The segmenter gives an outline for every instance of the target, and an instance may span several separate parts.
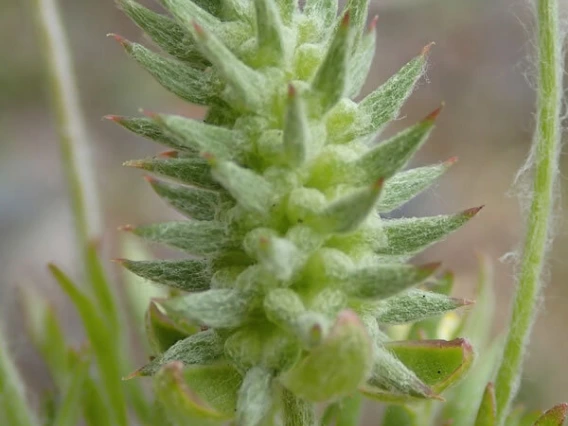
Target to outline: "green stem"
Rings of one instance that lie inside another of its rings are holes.
[[[520,272],[504,355],[496,378],[496,394],[498,425],[503,424],[516,393],[520,380],[523,357],[535,316],[541,284],[543,266],[550,239],[550,220],[554,202],[554,185],[557,172],[561,131],[562,68],[561,45],[562,40],[559,28],[557,0],[537,0],[538,62],[539,75],[537,101],[538,115],[532,155],[529,161],[534,163],[533,192],[528,220],[527,230],[520,267]]]
[[[24,384],[8,351],[6,341],[0,329],[0,411],[4,420],[5,424],[15,426],[30,426],[37,425],[37,421],[32,414],[32,409],[28,407]]]

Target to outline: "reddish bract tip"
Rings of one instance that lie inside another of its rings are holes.
[[[175,150],[167,150],[169,151],[164,151],[158,154],[159,157],[168,158],[178,158],[179,154],[179,152]]]
[[[437,109],[433,111],[425,117],[423,121],[435,121],[441,112],[445,104],[443,102]]]
[[[297,93],[295,87],[291,84],[289,84],[288,87],[288,96],[289,98],[293,98],[295,97]]]
[[[421,56],[427,56],[429,53],[433,45],[435,45],[435,42],[432,42],[425,46],[424,46],[421,52]]]
[[[120,231],[131,232],[135,230],[135,227],[132,225],[128,224],[118,227],[119,232]]]
[[[141,369],[139,369],[135,371],[127,376],[121,378],[122,381],[127,381],[137,377],[141,376]]]
[[[144,164],[143,161],[139,160],[131,160],[123,163],[123,166],[138,168],[142,169],[144,168]]]
[[[126,261],[126,259],[122,258],[117,258],[115,259],[111,259],[111,262],[121,264],[119,265],[123,265]]]
[[[117,34],[111,33],[106,36],[114,38],[115,40],[123,46],[125,47],[131,44],[128,40]]]
[[[144,115],[149,118],[154,119],[160,118],[158,117],[160,116],[156,113],[149,111],[145,110],[141,108],[139,111]]]
[[[266,249],[269,245],[270,242],[268,238],[263,236],[259,238],[259,244],[262,249]]]
[[[350,20],[350,14],[348,10],[344,15],[341,21],[341,27],[346,28],[349,26]]]
[[[119,123],[123,121],[125,119],[123,116],[115,115],[107,115],[103,116],[103,119]]]
[[[196,33],[199,37],[205,37],[206,35],[205,31],[202,26],[200,26],[197,22],[193,21],[192,24],[194,29]]]
[[[450,166],[458,162],[459,158],[456,156],[450,158],[444,162],[444,165],[449,166]]]
[[[369,26],[368,31],[370,33],[374,31],[375,31],[379,19],[379,15],[375,15],[371,22]]]
[[[427,340],[428,338],[428,337],[425,330],[422,328],[421,327],[418,331],[418,338],[421,340]]]
[[[462,298],[451,298],[451,300],[459,306],[468,306],[473,305],[477,302],[474,300],[473,300]]]
[[[431,273],[437,270],[442,264],[442,262],[432,262],[430,263],[424,264],[418,267],[421,270],[425,272]]]
[[[147,175],[143,176],[143,177],[149,184],[153,184],[157,182],[159,181],[155,178],[151,176]]]
[[[379,178],[373,183],[372,188],[373,189],[378,191],[378,190],[382,189],[385,179],[383,178]]]
[[[484,205],[477,207],[468,209],[463,211],[462,214],[463,215],[470,218],[475,216],[480,210],[484,208]]]

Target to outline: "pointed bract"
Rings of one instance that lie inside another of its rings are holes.
[[[360,36],[357,33],[355,40],[355,44],[357,47],[349,62],[349,78],[346,96],[353,99],[358,96],[366,81],[372,64],[375,53],[376,37],[376,25],[377,15],[373,21],[369,30]],[[358,39],[360,37],[360,42]]]
[[[400,324],[417,321],[426,318],[438,315],[472,303],[469,300],[452,298],[435,293],[418,290],[410,290],[405,293],[394,296],[379,303],[375,309],[375,316],[380,323],[391,324]]]
[[[453,215],[443,215],[431,217],[419,218],[411,218],[387,220],[384,221],[384,230],[388,239],[388,246],[379,250],[379,253],[393,255],[410,255],[422,250],[445,237],[452,232],[458,229],[470,220],[482,208],[475,208]]]
[[[194,259],[178,260],[135,261],[123,259],[117,261],[127,269],[133,273],[145,279],[177,289],[190,292],[208,290],[211,276],[210,266],[207,261]]]
[[[275,401],[274,389],[272,385],[273,378],[271,372],[261,367],[254,367],[246,373],[242,386],[239,391],[238,396],[236,419],[240,426],[260,426],[270,411]]]
[[[284,42],[283,25],[281,21],[279,11],[277,6],[275,0],[254,0],[254,5],[256,13],[256,19],[258,51],[258,56],[263,58],[264,65],[280,64],[285,60],[284,53]]]
[[[493,383],[488,383],[485,389],[477,415],[475,423],[475,426],[496,426],[496,409],[495,392],[494,388]]]
[[[304,109],[304,105],[303,101],[298,94],[294,86],[290,85],[288,93],[288,101],[285,121],[283,133],[283,139],[284,153],[289,164],[294,167],[299,167],[305,162],[307,154],[308,147],[310,143],[309,136],[308,120]]]
[[[216,13],[221,7],[221,3],[216,0],[211,1],[207,0],[159,0],[163,5],[175,18],[180,24],[188,28],[191,26],[191,22],[196,21],[200,22],[204,25],[211,29],[217,28],[222,22],[210,12]]]

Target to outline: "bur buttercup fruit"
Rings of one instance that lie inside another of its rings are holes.
[[[163,86],[186,101],[207,107],[206,119],[199,121],[177,115],[151,114],[134,118],[108,116],[126,129],[165,145],[171,150],[156,157],[125,163],[157,175],[148,179],[156,193],[189,219],[127,228],[148,241],[165,244],[187,252],[185,260],[121,261],[133,273],[173,289],[171,298],[153,301],[147,315],[147,329],[156,357],[134,375],[156,375],[156,393],[171,418],[182,404],[172,394],[176,388],[192,401],[186,415],[199,418],[196,424],[217,424],[233,417],[239,426],[269,424],[278,417],[288,425],[313,425],[315,403],[335,401],[359,391],[373,398],[390,402],[439,397],[437,386],[471,360],[471,347],[464,340],[446,342],[463,354],[463,362],[438,379],[413,368],[409,351],[445,345],[390,344],[382,326],[412,322],[454,310],[468,301],[416,288],[434,276],[439,264],[411,266],[406,260],[458,228],[478,212],[477,208],[450,215],[423,218],[383,219],[379,215],[397,208],[433,183],[456,160],[403,171],[408,161],[428,138],[440,109],[386,141],[375,143],[380,130],[394,118],[424,71],[428,46],[389,80],[359,102],[352,101],[360,92],[374,57],[376,18],[367,26],[367,0],[350,0],[338,17],[336,0],[308,0],[302,9],[294,0],[160,0],[168,15],[156,13],[131,0],[119,0],[118,4],[164,53],[160,53],[114,35],[129,54]]]

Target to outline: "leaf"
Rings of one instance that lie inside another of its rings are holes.
[[[562,426],[568,414],[568,403],[563,403],[555,406],[544,413],[534,424],[534,426]]]
[[[439,393],[455,383],[469,370],[473,361],[473,348],[466,339],[456,339],[451,341],[439,340],[426,340],[391,342],[385,344],[386,348],[392,351],[399,360],[412,371],[427,385],[435,392]]]
[[[358,269],[347,276],[344,282],[344,290],[348,296],[360,299],[385,299],[411,287],[418,285],[433,274],[439,267],[440,263],[433,263],[417,267],[406,264],[382,264]]]
[[[118,0],[119,7],[161,48],[169,54],[195,67],[204,67],[206,63],[193,42],[191,38],[191,34],[181,26],[165,16],[152,11],[131,0]]]
[[[359,42],[358,38],[355,38],[355,44],[357,47],[349,62],[349,77],[348,86],[346,94],[349,98],[354,98],[359,95],[365,83],[371,67],[375,53],[376,47],[376,27],[378,16],[376,16],[371,22],[369,29],[362,34]]]
[[[163,409],[163,413],[172,426],[185,426],[189,424],[197,424],[201,426],[220,426],[227,421],[227,417],[221,413],[210,407],[195,394],[186,384],[183,375],[183,365],[179,362],[173,362],[164,366],[157,374],[154,387],[156,396]]]
[[[156,114],[151,116],[164,130],[166,135],[170,136],[174,139],[176,144],[173,148],[191,152],[206,152],[220,158],[232,158],[239,155],[243,142],[243,138],[242,134],[236,131],[222,127],[208,124],[198,120],[194,120],[177,115]]]
[[[195,393],[198,398],[215,410],[228,418],[232,418],[235,414],[237,403],[237,394],[243,382],[241,375],[230,365],[222,364],[206,365],[194,365],[184,368],[183,373],[184,379],[191,391]]]
[[[215,69],[231,89],[233,95],[229,95],[227,101],[232,104],[233,103],[242,108],[250,110],[259,110],[264,106],[266,92],[257,88],[266,87],[266,82],[263,76],[255,70],[251,68],[234,55],[215,35],[198,24],[204,22],[198,18],[196,20],[192,19],[186,21],[193,23],[192,33],[199,48],[202,53],[213,65]],[[226,98],[228,93],[224,92]]]
[[[123,259],[118,259],[117,262],[133,273],[142,278],[177,289],[190,292],[207,290],[210,284],[211,274],[209,263],[203,260],[197,259],[170,260],[135,261]]]
[[[340,233],[348,233],[356,230],[359,226],[373,211],[378,200],[383,186],[383,180],[379,179],[369,187],[361,189],[340,198],[333,202],[319,213],[305,219],[310,226],[321,232]]]
[[[126,424],[125,397],[120,381],[120,364],[115,360],[118,352],[114,338],[115,330],[109,331],[107,322],[101,317],[97,308],[90,298],[80,290],[67,275],[56,266],[50,263],[49,269],[61,288],[70,299],[78,312],[90,343],[98,365],[102,383],[105,389],[106,402],[109,403],[113,413],[112,417],[120,424]]]
[[[121,229],[132,232],[136,235],[148,241],[164,244],[180,249],[190,254],[198,256],[207,256],[215,254],[228,246],[228,239],[226,233],[225,225],[219,222],[209,221],[174,221],[170,222],[134,227],[128,226]]]
[[[254,0],[256,15],[258,52],[257,54],[263,61],[265,66],[267,65],[280,64],[284,59],[284,36],[283,32],[284,28],[280,18],[280,13],[274,0]]]
[[[191,322],[209,327],[220,328],[233,328],[238,327],[250,321],[253,313],[254,303],[254,299],[250,293],[231,289],[213,289],[199,293],[195,293],[173,298],[160,302],[160,306],[165,310],[166,315],[170,316],[174,315]]]
[[[389,212],[399,207],[413,198],[421,192],[433,184],[433,182],[446,172],[450,166],[456,162],[457,158],[453,158],[443,163],[438,165],[417,168],[397,173],[385,182],[385,186],[377,207],[377,211],[382,212]]]
[[[366,97],[359,103],[358,114],[358,119],[354,125],[347,131],[347,136],[343,139],[348,140],[354,138],[365,137],[376,134],[383,126],[396,118],[402,105],[410,95],[416,83],[423,74],[426,61],[426,57],[429,51],[430,45],[427,45],[420,55],[408,63],[385,83]]]
[[[274,192],[271,184],[261,176],[249,169],[243,168],[232,162],[224,161],[220,161],[210,158],[210,163],[212,163],[212,172],[213,176],[234,198],[245,209],[259,213],[265,213],[271,204],[274,197]]]
[[[496,426],[496,409],[495,390],[492,382],[487,384],[477,415],[475,426]]]
[[[437,398],[437,396],[431,388],[425,383],[408,367],[400,360],[388,349],[382,345],[375,344],[374,355],[374,364],[371,377],[360,388],[364,395],[370,398],[386,402],[401,402],[410,401],[414,399],[424,399]]]
[[[350,311],[343,311],[339,316],[330,333],[329,337],[280,377],[280,380],[284,386],[298,397],[311,401],[327,401],[352,394],[365,379],[371,367],[372,355],[371,344],[365,328],[355,314]],[[330,364],[336,367],[330,369]]]
[[[288,98],[283,135],[283,141],[284,151],[288,163],[293,167],[298,167],[302,165],[306,159],[307,152],[310,142],[309,125],[303,101],[299,95],[293,85],[288,85]]]
[[[346,13],[337,27],[336,32],[333,38],[325,56],[318,69],[311,84],[311,88],[318,96],[322,115],[328,111],[343,97],[346,87],[349,55],[352,44],[353,34],[350,25],[350,15]]]
[[[130,42],[119,36],[114,35],[115,39],[123,46],[128,54],[135,60],[161,84],[164,88],[185,100],[192,103],[200,105],[207,105],[215,101],[217,97],[217,84],[213,81],[211,73],[207,73],[200,69],[193,68],[186,64],[177,60],[163,57],[151,51],[139,44]]]
[[[176,318],[169,318],[160,311],[156,301],[151,301],[148,308],[145,319],[146,329],[146,334],[151,347],[156,354],[160,354],[166,351],[177,342],[186,338],[198,332],[199,328],[195,325],[191,324],[186,321],[181,321]]]
[[[174,17],[180,24],[189,28],[192,22],[196,20],[207,26],[210,29],[216,28],[222,23],[218,18],[214,16],[221,8],[221,3],[217,0],[195,0],[159,0],[163,5],[167,9],[171,12]]]
[[[148,159],[128,161],[123,164],[126,166],[134,167],[152,172],[156,174],[172,178],[181,182],[189,185],[206,189],[218,190],[220,186],[212,177],[210,171],[210,166],[202,158],[176,158],[172,159],[154,158],[148,158]]]
[[[418,290],[410,290],[402,294],[391,297],[378,303],[375,307],[375,316],[379,322],[387,324],[401,324],[411,322],[438,315],[472,303],[465,299],[452,298],[435,293]]]
[[[377,253],[392,255],[410,255],[422,250],[434,243],[440,240],[452,232],[458,229],[466,223],[478,213],[482,207],[469,209],[457,214],[446,216],[442,215],[438,216],[422,218],[411,218],[384,220],[383,227],[388,239],[388,245],[384,248],[379,249]]]
[[[237,422],[240,426],[260,426],[270,411],[275,401],[274,389],[272,385],[273,378],[271,372],[261,367],[252,367],[246,374],[242,385],[238,393],[237,410],[236,414]]]
[[[299,250],[289,239],[277,237],[277,233],[270,229],[262,228],[256,228],[245,236],[244,245],[245,251],[253,258],[257,259],[264,270],[278,280],[286,281],[290,280],[293,275],[302,265],[303,257]]]
[[[178,361],[184,365],[211,364],[220,360],[223,358],[223,349],[224,341],[214,330],[206,330],[190,336],[176,343],[172,346],[162,355],[153,359],[152,361],[130,375],[125,379],[131,379],[138,376],[148,376],[153,375],[159,371],[162,367],[167,365],[174,361]]]
[[[69,353],[70,361],[69,381],[64,388],[64,392],[53,422],[53,426],[74,426],[80,421],[81,408],[80,404],[86,378],[89,374],[90,358],[88,351],[76,352],[70,349]]]
[[[306,0],[303,10],[304,14],[320,25],[319,30],[325,34],[327,32],[332,28],[337,16],[338,2],[337,0]]]

